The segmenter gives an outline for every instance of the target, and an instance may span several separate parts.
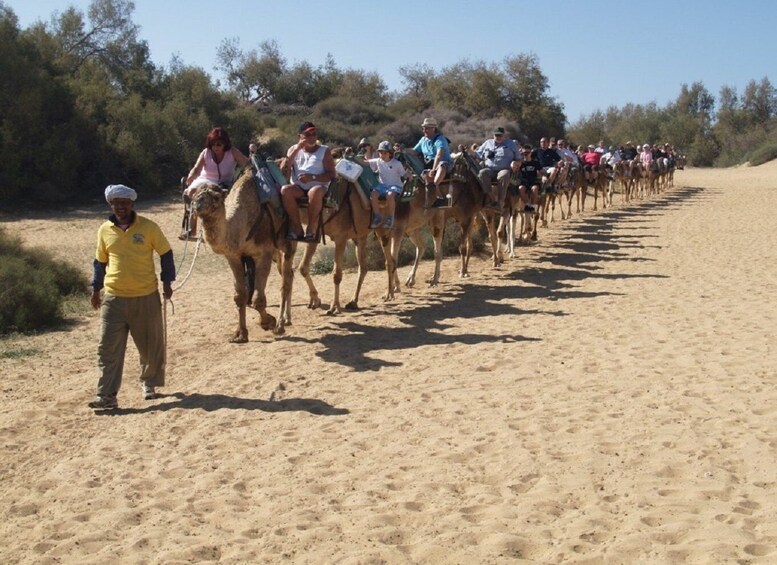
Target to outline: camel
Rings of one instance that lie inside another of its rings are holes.
[[[458,223],[462,231],[460,239],[459,248],[461,262],[458,276],[465,278],[469,277],[468,266],[473,247],[472,238],[472,231],[476,223],[477,216],[483,209],[483,193],[477,174],[479,167],[472,157],[464,151],[454,155],[454,165],[448,186],[451,207],[446,210],[446,220],[452,218]]]
[[[440,190],[449,194],[450,208],[431,208],[427,206],[434,198],[434,189],[424,186],[423,181],[419,179],[418,174],[422,165],[412,152],[407,151],[397,156],[415,176],[416,190],[412,201],[398,204],[395,219],[394,228],[390,230],[376,229],[376,233],[381,243],[385,257],[389,284],[384,300],[391,300],[399,290],[400,284],[396,269],[400,245],[406,233],[416,248],[415,259],[405,283],[409,287],[414,286],[418,267],[425,248],[421,230],[425,225],[430,228],[434,244],[435,254],[435,267],[433,275],[427,282],[431,286],[439,285],[442,257],[442,241],[447,220],[451,218],[461,225],[462,233],[459,247],[461,259],[460,277],[464,278],[468,277],[468,264],[472,249],[472,229],[475,224],[476,215],[482,210],[484,197],[476,174],[468,169],[470,165],[459,153],[454,160],[454,169],[451,174],[441,185]]]
[[[200,219],[205,240],[215,253],[225,256],[232,271],[234,279],[234,301],[238,309],[238,327],[229,341],[233,343],[244,343],[248,341],[248,331],[246,321],[246,307],[250,298],[252,307],[259,312],[261,329],[272,330],[275,335],[282,335],[285,331],[285,325],[290,323],[290,304],[293,274],[292,263],[297,243],[285,241],[285,225],[275,220],[266,205],[260,205],[253,178],[252,170],[248,168],[237,180],[228,193],[216,185],[203,185],[194,196],[192,204],[195,212]],[[277,319],[268,313],[265,289],[274,258],[282,277],[281,297],[279,313]]]
[[[506,249],[510,258],[515,258],[516,241],[520,244],[527,245],[531,241],[537,241],[537,228],[540,216],[540,210],[545,205],[546,197],[544,193],[539,195],[539,201],[534,206],[534,211],[526,211],[523,204],[517,194],[513,194],[508,191],[508,198],[505,204],[506,211],[501,215],[499,224],[496,231],[497,237],[497,243],[500,247],[499,255],[501,258],[501,240],[504,233],[506,240]]]
[[[566,162],[560,162],[558,166],[559,172],[557,184],[550,184],[550,182],[544,182],[542,213],[541,215],[543,227],[548,227],[547,211],[549,207],[550,211],[550,221],[552,224],[555,220],[555,211],[556,201],[558,201],[562,220],[569,219],[572,215],[572,200],[577,195],[577,213],[580,213],[580,179],[583,175],[579,167],[574,167]],[[565,214],[564,207],[565,202],[567,209]]]
[[[641,167],[638,159],[625,161],[625,173],[621,180],[623,187],[623,201],[627,203],[636,198],[638,193],[641,174]]]
[[[563,182],[559,183],[559,188],[558,197],[560,201],[560,207],[562,214],[562,220],[572,218],[572,201],[576,196],[577,204],[576,211],[580,214],[580,200],[579,179],[581,172],[579,167],[565,161],[564,166],[564,173]],[[567,208],[565,216],[564,212],[564,206],[565,202]]]
[[[384,299],[388,301],[393,300],[400,287],[397,271],[399,252],[402,240],[406,234],[416,248],[415,259],[404,285],[411,288],[415,285],[418,266],[425,250],[422,228],[428,225],[433,239],[435,260],[434,275],[426,282],[431,286],[435,286],[439,283],[442,254],[442,241],[445,223],[445,210],[440,208],[427,208],[427,202],[434,200],[435,192],[433,188],[425,188],[422,179],[410,181],[416,183],[415,197],[409,202],[401,202],[397,204],[393,229],[377,228],[375,232],[382,246],[386,262],[386,268],[388,276],[388,288]]]
[[[327,313],[331,315],[341,313],[343,308],[340,303],[340,286],[343,276],[343,262],[347,242],[352,239],[356,246],[356,256],[358,268],[358,279],[356,288],[352,299],[344,305],[347,310],[357,310],[360,290],[367,272],[366,263],[366,242],[370,231],[371,212],[368,202],[357,193],[362,189],[341,176],[330,184],[330,194],[338,192],[341,196],[334,199],[340,202],[336,207],[325,207],[321,217],[323,236],[330,238],[335,244],[335,256],[333,276],[334,284],[334,296]],[[319,242],[308,243],[298,270],[308,285],[310,295],[308,307],[314,310],[321,305],[321,300],[310,273],[310,266]],[[307,221],[307,208],[300,208],[304,221]]]

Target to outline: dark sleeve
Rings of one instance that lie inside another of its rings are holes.
[[[107,263],[101,263],[96,258],[93,262],[93,275],[91,285],[94,291],[97,291],[102,289],[104,285],[104,280],[106,269]]]
[[[161,272],[161,279],[163,283],[169,283],[176,280],[176,275],[172,249],[160,256]]]

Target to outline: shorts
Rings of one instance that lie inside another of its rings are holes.
[[[372,191],[376,192],[382,197],[386,197],[390,193],[398,195],[402,194],[402,187],[395,185],[387,185],[382,183],[375,186]]]
[[[439,167],[444,167],[446,170],[446,174],[450,174],[453,168],[453,163],[450,161],[444,161],[439,164]],[[425,168],[424,172],[431,171],[431,167],[433,163],[434,162],[425,164]]]

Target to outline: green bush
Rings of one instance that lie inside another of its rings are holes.
[[[2,287],[0,291],[0,333],[8,333],[13,331],[26,332],[50,325],[60,320],[59,309],[61,298],[51,272],[42,271],[33,267],[22,258],[6,256],[0,261],[0,283]]]
[[[15,331],[27,332],[54,325],[62,320],[63,303],[70,297],[86,292],[86,278],[73,266],[53,258],[47,251],[38,249],[27,250],[22,245],[20,239],[9,236],[4,230],[0,230],[0,335]]]
[[[749,160],[751,166],[757,166],[777,158],[777,143],[769,143],[759,148],[753,152]]]

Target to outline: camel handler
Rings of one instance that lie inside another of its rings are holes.
[[[132,188],[120,184],[107,186],[104,195],[114,213],[98,229],[96,256],[93,265],[91,305],[101,311],[102,330],[98,349],[98,364],[100,375],[97,386],[97,399],[88,405],[94,409],[118,409],[117,395],[121,385],[128,333],[131,334],[139,354],[143,395],[146,401],[157,397],[155,387],[164,386],[166,357],[161,305],[153,256],[154,250],[160,257],[164,298],[171,299],[173,292],[171,284],[175,279],[175,265],[170,244],[156,223],[136,213],[133,209],[137,194]]]

